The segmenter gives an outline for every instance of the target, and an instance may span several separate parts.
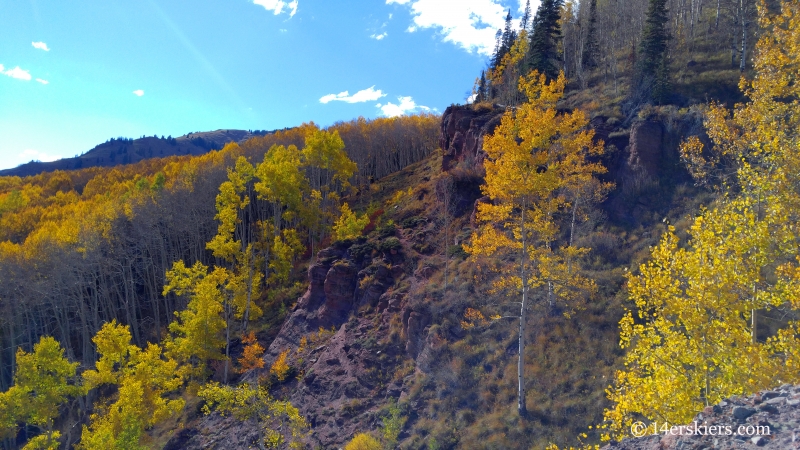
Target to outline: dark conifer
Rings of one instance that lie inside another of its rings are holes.
[[[545,74],[549,78],[557,78],[560,70],[558,44],[561,37],[561,31],[559,23],[560,15],[560,9],[563,4],[563,0],[542,0],[534,18],[530,41],[528,64],[529,69],[538,71]]]
[[[667,25],[669,19],[666,6],[666,0],[650,0],[641,42],[634,84],[639,91],[650,90],[649,99],[659,103],[665,101],[669,93],[669,75],[667,50],[670,37]]]
[[[502,58],[501,50],[502,38],[503,31],[500,29],[498,29],[495,36],[495,47],[492,54],[490,62],[490,70],[495,70]]]
[[[527,31],[529,26],[531,23],[531,19],[530,0],[527,0],[523,15],[522,15],[520,23],[520,29]]]
[[[666,0],[650,0],[648,9],[640,47],[640,59],[639,57],[640,70],[645,74],[654,74],[661,63],[667,51],[667,45],[670,38],[667,28],[667,23],[669,19],[666,7]]]
[[[510,9],[505,19],[505,25],[501,40],[501,51],[502,55],[498,60],[498,62],[502,61],[502,57],[509,52],[514,42],[516,35],[515,31],[512,28],[512,18]]]
[[[661,104],[667,102],[670,94],[671,87],[668,64],[668,58],[665,52],[661,61],[655,72],[651,97],[654,102]]]
[[[489,100],[488,96],[488,92],[485,73],[482,69],[478,84],[476,95],[474,102],[477,103],[483,102]]]

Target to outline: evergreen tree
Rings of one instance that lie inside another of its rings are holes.
[[[671,86],[669,74],[668,59],[667,55],[664,54],[659,65],[658,66],[654,75],[653,81],[651,98],[659,104],[665,103],[669,97]]]
[[[669,76],[667,54],[667,48],[670,36],[666,26],[669,19],[665,0],[650,0],[641,42],[635,84],[640,89],[651,89],[650,99],[659,103],[664,101],[668,93]]]
[[[563,0],[542,0],[533,21],[533,30],[531,34],[529,49],[528,68],[544,74],[550,79],[557,79],[560,69],[560,56],[558,48],[558,44],[561,37],[561,31],[559,22],[560,16],[560,9],[563,4]]]
[[[505,24],[501,39],[499,56],[497,60],[498,64],[502,59],[510,50],[516,38],[516,34],[512,27],[512,18],[510,9],[505,19]]]
[[[495,36],[495,45],[490,62],[490,69],[493,70],[497,67],[502,59],[503,55],[501,52],[502,35],[503,33],[502,29],[498,29]]]
[[[599,53],[599,48],[596,33],[597,0],[590,0],[589,13],[587,27],[587,31],[582,54],[582,64],[584,69],[591,69],[597,66],[597,57]]]
[[[520,29],[527,31],[530,24],[531,20],[530,0],[527,0],[523,15],[520,22]]]
[[[485,70],[482,70],[478,81],[477,86],[475,93],[475,98],[474,102],[477,103],[483,102],[489,100],[488,96],[486,74]]]

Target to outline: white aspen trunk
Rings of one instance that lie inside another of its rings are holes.
[[[518,374],[518,414],[522,417],[527,416],[524,373],[525,326],[526,322],[527,292],[527,273],[525,268],[527,259],[527,245],[525,225],[525,209],[526,205],[523,204],[521,215],[522,256],[520,266],[522,286],[522,298],[520,312],[519,331]]]
[[[230,301],[226,299],[226,304],[224,308],[226,321],[226,344],[225,357],[226,355],[225,363],[223,379],[225,384],[227,384],[228,378],[228,373],[230,361]]]
[[[746,64],[747,40],[747,24],[745,11],[744,0],[740,0],[742,36],[741,56],[739,69],[741,73],[745,70]]]
[[[243,319],[243,334],[247,331],[248,324],[251,304],[253,285],[253,264],[251,263],[252,249],[248,247],[247,251],[246,258],[248,274],[248,283],[246,301],[246,306]]]

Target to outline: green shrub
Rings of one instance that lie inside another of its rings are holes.
[[[400,241],[397,237],[389,237],[382,242],[379,249],[384,252],[389,252],[392,250],[398,250],[402,248]]]

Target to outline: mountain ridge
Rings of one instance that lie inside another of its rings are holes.
[[[227,129],[218,129],[213,131],[199,132],[191,132],[176,138],[171,137],[145,136],[136,139],[124,138],[112,138],[80,155],[72,158],[63,158],[52,162],[31,161],[10,169],[0,170],[0,176],[17,176],[24,177],[57,170],[72,170],[93,167],[109,167],[135,163],[149,158],[182,155],[191,155],[196,156],[212,150],[220,149],[230,142],[242,143],[253,137],[274,133],[274,131]]]

